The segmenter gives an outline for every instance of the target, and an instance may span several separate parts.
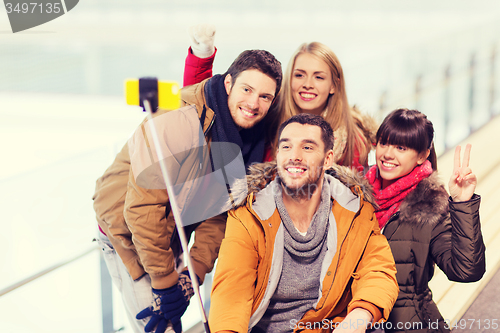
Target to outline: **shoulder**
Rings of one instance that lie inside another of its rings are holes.
[[[363,195],[363,200],[369,203],[375,207],[377,207],[372,187],[367,179],[358,171],[348,167],[335,164],[330,169],[326,170],[326,173],[340,181],[343,185],[350,189],[356,196]]]
[[[201,105],[205,104],[205,98],[204,89],[206,82],[210,79],[207,79],[199,83],[184,87],[181,90],[181,100],[184,105]]]
[[[185,106],[190,105],[194,107],[197,112],[197,118],[200,120],[204,113],[205,119],[203,125],[203,131],[208,127],[215,115],[212,109],[209,108],[206,101],[204,88],[206,83],[209,79],[207,79],[199,83],[185,87],[181,89],[181,105]]]
[[[437,172],[433,172],[430,176],[422,180],[412,192],[405,198],[400,207],[400,219],[403,221],[412,221],[415,223],[429,223],[434,224],[440,221],[442,217],[447,215],[449,211],[449,207],[448,194],[442,181],[440,180]]]
[[[376,133],[378,129],[378,124],[376,120],[370,115],[366,113],[361,111],[356,105],[353,105],[350,110],[355,124],[359,128],[366,139],[368,144],[371,145],[376,143]]]
[[[237,236],[238,239],[246,239],[251,240],[255,247],[257,247],[255,244],[263,235],[263,227],[261,222],[250,210],[249,206],[245,205],[237,208],[233,209],[228,212],[228,216],[226,228],[226,237],[233,237]]]
[[[187,139],[192,133],[186,133],[186,129],[196,129],[199,122],[197,114],[197,108],[193,105],[187,105],[175,110],[167,110],[159,109],[153,116],[153,123],[159,135],[174,139]],[[139,142],[142,140],[148,140],[144,138],[144,132],[149,136],[150,129],[148,123],[150,120],[146,119],[136,131],[129,142],[129,146],[133,146],[134,141]]]

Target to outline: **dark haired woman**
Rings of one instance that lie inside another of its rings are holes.
[[[400,289],[399,295],[388,321],[384,327],[386,332],[450,332],[449,326],[444,320],[432,298],[428,283],[433,276],[435,263],[443,271],[450,280],[460,282],[472,282],[480,280],[485,271],[485,248],[480,227],[479,213],[480,197],[474,193],[477,180],[469,166],[470,144],[466,147],[463,162],[460,161],[460,145],[455,151],[454,172],[449,181],[450,198],[437,175],[436,157],[433,146],[434,129],[432,124],[423,113],[414,110],[398,109],[389,114],[384,120],[376,134],[376,165],[370,168],[366,176],[373,188],[379,208],[376,213],[382,233],[386,236],[393,252],[397,270],[397,278]]]

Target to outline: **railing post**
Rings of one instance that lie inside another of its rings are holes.
[[[101,291],[102,320],[102,333],[111,333],[115,332],[114,328],[113,319],[113,307],[112,286],[112,282],[102,253],[100,253],[100,269]]]
[[[490,61],[490,65],[489,88],[489,101],[488,105],[490,113],[490,117],[492,118],[494,117],[496,113],[494,107],[495,109],[496,95],[496,69],[497,53],[497,49],[496,45],[494,45],[491,52]]]
[[[476,86],[476,54],[472,53],[469,64],[469,91],[468,110],[469,134],[474,131],[473,121],[474,111],[476,100],[475,92]]]
[[[445,70],[444,87],[443,91],[444,109],[444,134],[443,136],[444,140],[444,144],[445,150],[448,150],[450,147],[448,140],[450,129],[450,124],[452,116],[451,111],[450,102],[451,90],[450,86],[451,78],[451,64],[449,64]]]

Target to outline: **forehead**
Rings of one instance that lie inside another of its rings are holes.
[[[269,93],[274,95],[276,88],[276,81],[269,76],[256,69],[249,69],[242,72],[238,75],[236,79],[235,84],[239,84],[248,85],[255,89],[260,90],[258,91]]]
[[[294,122],[287,125],[283,130],[280,137],[280,140],[285,139],[292,142],[313,141],[319,145],[323,145],[321,134],[321,130],[318,126],[306,124],[302,124]]]
[[[299,70],[297,69],[312,71],[316,72],[321,71],[328,73],[330,73],[330,70],[326,62],[322,60],[318,57],[312,54],[308,53],[303,53],[298,55],[295,61],[293,70]]]

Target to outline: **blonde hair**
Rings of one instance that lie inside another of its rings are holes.
[[[329,96],[327,102],[323,117],[332,127],[333,131],[344,125],[347,134],[346,145],[343,153],[337,163],[348,166],[352,166],[356,147],[359,153],[359,160],[362,165],[367,164],[367,156],[370,149],[368,141],[365,135],[361,120],[354,118],[348,103],[345,87],[344,77],[342,68],[338,59],[332,50],[322,43],[316,42],[302,44],[293,55],[283,78],[283,85],[278,107],[281,112],[281,116],[280,123],[295,115],[303,112],[294,101],[291,89],[291,80],[296,59],[300,55],[306,53],[315,56],[327,64],[332,74],[332,81],[335,89],[335,93]]]

